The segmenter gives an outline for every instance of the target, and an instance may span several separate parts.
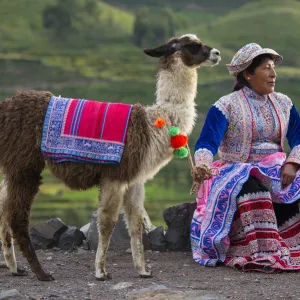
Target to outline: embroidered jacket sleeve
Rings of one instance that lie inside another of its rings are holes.
[[[295,106],[293,104],[290,111],[290,117],[288,126],[287,137],[288,141],[291,151],[286,161],[287,162],[291,162],[295,163],[300,164],[300,117],[298,112]]]
[[[221,99],[210,108],[208,113],[203,127],[199,138],[195,146],[195,160],[196,166],[202,164],[210,165],[213,161],[213,157],[217,152],[225,133],[228,126],[228,119],[229,115],[228,108],[224,106]]]

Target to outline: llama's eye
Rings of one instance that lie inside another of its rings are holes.
[[[202,46],[201,44],[187,44],[189,45],[185,45],[184,47],[189,53],[193,54],[193,55],[198,53],[200,50]]]

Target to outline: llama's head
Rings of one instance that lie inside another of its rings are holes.
[[[148,49],[144,50],[144,53],[150,56],[160,58],[160,64],[163,69],[167,69],[179,63],[189,68],[197,68],[201,66],[211,66],[216,65],[221,61],[220,52],[216,49],[204,44],[196,35],[191,34],[187,34],[179,37],[170,39],[168,42],[163,45],[153,49]]]

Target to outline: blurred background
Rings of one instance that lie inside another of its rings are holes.
[[[104,102],[117,102],[151,104],[155,101],[155,87],[157,60],[143,55],[142,48],[155,47],[165,42],[170,37],[186,33],[195,33],[207,44],[221,51],[222,61],[219,66],[212,68],[203,68],[199,70],[198,93],[196,101],[199,114],[199,119],[190,139],[190,146],[193,148],[201,129],[205,115],[211,105],[223,95],[230,93],[235,81],[226,71],[225,63],[229,63],[235,52],[247,43],[255,42],[264,47],[272,48],[284,56],[284,64],[277,69],[278,79],[277,90],[290,96],[298,109],[300,104],[300,38],[300,1],[292,0],[197,0],[191,1],[165,0],[0,0],[0,99],[11,96],[16,90],[41,89],[66,97],[92,99]],[[53,217],[59,217],[68,224],[80,226],[89,222],[90,215],[97,207],[97,188],[84,192],[72,192],[45,170],[43,175],[44,184],[33,206],[31,222],[35,223]],[[196,199],[189,195],[191,180],[189,165],[187,160],[175,159],[146,185],[146,208],[154,224],[163,225],[162,212],[167,207]]]

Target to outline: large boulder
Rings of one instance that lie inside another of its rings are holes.
[[[164,219],[168,227],[165,237],[166,239],[166,246],[168,250],[177,251],[187,251],[191,249],[190,242],[190,226],[193,215],[196,208],[196,202],[191,203],[184,203],[177,206],[174,206],[166,209],[163,214]]]
[[[164,230],[162,226],[160,226],[149,232],[148,236],[149,236],[151,246],[151,250],[155,251],[159,251],[162,252],[166,251],[166,241],[164,233]]]
[[[51,219],[45,222],[40,223],[33,225],[30,229],[30,234],[33,245],[35,249],[48,249],[53,247],[57,245],[59,238],[59,237],[64,231],[68,229],[68,226],[64,223],[58,218],[54,218],[56,219]]]
[[[80,246],[85,238],[84,234],[76,227],[74,226],[69,226],[59,237],[57,247],[63,250],[73,250]]]

